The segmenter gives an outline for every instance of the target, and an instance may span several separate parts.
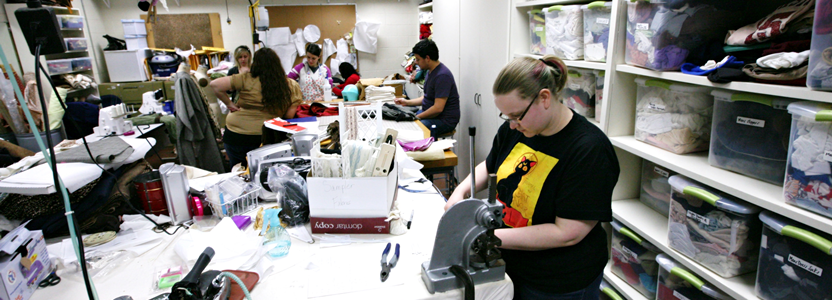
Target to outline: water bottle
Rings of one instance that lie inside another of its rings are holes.
[[[323,92],[324,100],[325,102],[329,102],[332,101],[332,90],[331,85],[327,82],[326,82],[323,87]]]

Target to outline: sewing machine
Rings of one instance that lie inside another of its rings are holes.
[[[500,252],[496,247],[501,245],[500,239],[495,236],[494,230],[502,227],[503,205],[496,200],[496,186],[497,180],[495,174],[489,174],[488,188],[489,192],[488,199],[476,199],[473,185],[471,192],[472,197],[458,202],[445,212],[439,223],[435,242],[430,261],[422,263],[422,279],[430,293],[440,292],[465,287],[459,283],[466,282],[470,283],[465,288],[473,292],[473,285],[489,282],[503,280],[505,276],[505,263],[502,259]],[[469,127],[472,148],[470,152],[473,160],[475,127]],[[474,182],[474,169],[476,165],[472,162],[471,167],[472,181]]]
[[[110,106],[100,109],[99,116],[99,125],[93,129],[96,136],[105,136],[113,134],[120,135],[131,130],[133,126],[132,121],[125,120],[126,116],[129,112],[125,104],[119,104]]]
[[[139,110],[140,113],[145,114],[152,114],[156,113],[164,115],[168,115],[168,112],[164,111],[164,107],[163,103],[159,100],[164,98],[164,93],[161,89],[159,90],[146,92],[142,94],[142,104]]]

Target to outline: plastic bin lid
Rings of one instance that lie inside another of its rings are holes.
[[[605,70],[593,70],[593,74],[594,73],[599,76],[604,77],[605,75]]]
[[[537,13],[541,13],[544,12],[540,9],[533,9],[527,12],[529,14]]]
[[[624,300],[610,284],[604,279],[603,278],[599,287],[600,291],[610,297],[611,299],[616,300]]]
[[[793,238],[813,246],[822,251],[827,255],[832,255],[832,238],[828,235],[820,235],[800,227],[795,222],[768,211],[762,211],[759,216],[760,220],[768,227],[779,234]]]
[[[145,23],[145,20],[139,19],[121,19],[121,22],[124,23]]]
[[[751,204],[737,200],[729,199],[723,196],[719,193],[698,183],[697,183],[690,179],[681,175],[673,175],[668,180],[671,186],[675,189],[683,192],[684,194],[696,197],[720,209],[746,215],[760,212],[760,208]]]
[[[716,299],[725,300],[733,299],[731,297],[712,287],[691,272],[686,268],[677,263],[665,254],[660,254],[656,256],[656,260],[663,269],[672,274],[681,278],[689,283],[694,287],[698,289],[707,295]]]
[[[144,38],[148,35],[144,34],[139,34],[137,35],[125,35],[125,39]]]
[[[800,116],[813,118],[817,121],[832,121],[832,104],[828,103],[813,102],[807,101],[802,101],[800,102],[795,102],[788,105],[788,110],[791,114]]]
[[[543,12],[550,12],[557,11],[572,10],[581,9],[581,5],[556,5],[545,8],[543,8]]]
[[[602,1],[596,1],[590,3],[586,5],[581,5],[581,9],[588,10],[588,9],[592,9],[611,8],[612,4],[612,2]]]
[[[651,251],[656,252],[662,252],[660,250],[649,242],[642,238],[631,230],[616,220],[609,223],[612,225],[614,231],[619,233],[629,238],[634,241],[638,244],[646,248]]]
[[[785,110],[791,102],[795,102],[792,100],[765,95],[750,93],[740,93],[721,90],[714,90],[710,93],[715,97],[715,100],[731,102],[745,101],[746,102],[753,102],[779,109]]]

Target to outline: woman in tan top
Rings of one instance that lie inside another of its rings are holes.
[[[294,118],[298,106],[302,101],[302,94],[298,84],[286,76],[279,58],[273,50],[268,48],[263,48],[255,52],[250,72],[242,74],[237,74],[212,81],[210,85],[221,101],[227,106],[231,113],[227,117],[223,141],[230,163],[232,167],[238,163],[246,164],[246,154],[250,151],[260,147],[263,123],[268,120],[278,117],[286,119]],[[236,90],[239,94],[236,105],[231,101],[225,92],[230,90]]]

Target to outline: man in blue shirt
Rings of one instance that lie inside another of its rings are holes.
[[[439,61],[439,55],[437,46],[432,40],[423,39],[413,47],[412,52],[419,67],[428,72],[424,85],[424,96],[408,100],[399,98],[395,100],[396,104],[408,106],[421,106],[421,109],[417,112],[417,116],[421,121],[431,132],[431,136],[435,138],[440,135],[453,131],[458,123],[460,116],[460,109],[459,96],[453,75],[449,69]]]

